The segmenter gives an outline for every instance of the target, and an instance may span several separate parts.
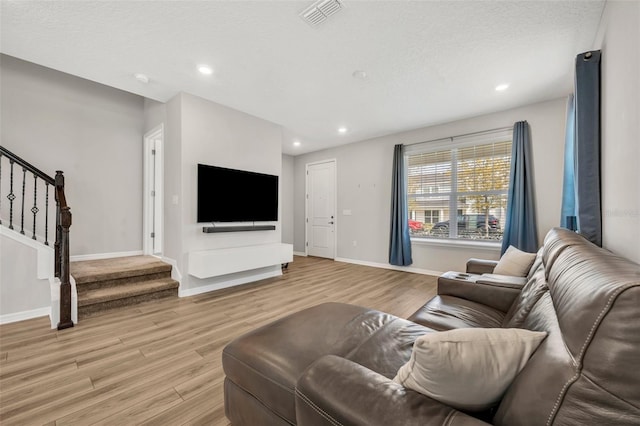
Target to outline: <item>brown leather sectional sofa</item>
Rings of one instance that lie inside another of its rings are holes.
[[[225,411],[233,425],[475,425],[640,425],[640,266],[591,244],[575,233],[557,227],[549,232],[523,287],[516,290],[510,285],[441,281],[437,295],[407,320],[374,310],[346,304],[327,303],[296,313],[238,338],[223,350],[223,363],[225,374]],[[507,390],[498,406],[483,413],[464,413],[392,381],[398,370],[409,359],[414,341],[423,334],[461,327],[503,327],[545,331],[548,335]],[[471,261],[468,271],[476,273],[491,272],[492,262]]]

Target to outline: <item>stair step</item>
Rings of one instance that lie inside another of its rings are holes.
[[[155,275],[151,279],[159,278],[158,274],[170,274],[172,266],[152,256],[130,256],[117,258],[96,260],[70,262],[70,273],[74,278],[77,286],[79,287],[85,284],[100,282],[100,285],[111,286],[125,284],[130,281],[134,277],[142,277],[146,275]]]
[[[76,283],[78,295],[81,295],[93,290],[121,286],[133,283],[139,283],[147,281],[152,281],[171,278],[171,271],[163,271],[165,272],[152,273],[143,275],[122,277],[122,278],[99,281],[86,282]]]
[[[135,304],[139,302],[140,296],[144,296],[159,292],[163,292],[167,290],[174,290],[177,295],[178,282],[170,278],[164,278],[162,279],[130,283],[114,287],[101,288],[90,290],[78,295],[78,308],[87,306],[119,301],[116,305],[121,306],[125,306],[133,303],[126,303],[127,299],[136,298]],[[150,296],[149,299],[155,298]]]
[[[179,283],[171,278],[171,272],[172,266],[152,256],[130,256],[117,258],[74,262],[70,263],[70,273],[75,278],[78,300],[78,316],[82,318],[114,309],[126,306],[136,305],[143,302],[166,297],[177,297]]]

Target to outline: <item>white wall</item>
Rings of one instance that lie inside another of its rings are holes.
[[[180,189],[174,183],[165,188],[165,198],[170,205],[168,209],[170,213],[165,218],[165,228],[181,229],[181,253],[176,259],[182,273],[181,291],[246,278],[247,274],[206,279],[198,279],[189,275],[188,252],[281,242],[281,228],[279,222],[275,231],[236,232],[207,234],[202,232],[203,224],[196,223],[197,193],[197,164],[199,163],[271,174],[280,176],[282,168],[282,128],[278,125],[192,95],[182,93],[169,102],[167,112],[169,149],[173,151],[179,147],[180,181]],[[173,157],[166,180],[172,179],[175,174],[177,161]],[[179,206],[172,205],[172,197],[179,196]],[[176,208],[180,209],[179,214],[173,214]],[[167,157],[174,155],[166,152]]]
[[[51,306],[50,285],[48,279],[38,279],[38,259],[37,250],[0,233],[0,283],[0,317],[4,322],[14,314],[22,314],[22,317],[14,319],[24,319],[34,316],[32,311],[39,311],[38,317],[49,311]],[[15,265],[21,265],[17,269]]]
[[[3,54],[0,58],[0,89],[1,93],[0,144],[51,176],[58,170],[63,170],[66,178],[66,193],[73,217],[70,239],[70,255],[77,255],[133,251],[142,250],[142,166],[143,98],[138,96],[11,57]]]
[[[144,123],[143,128],[145,134],[150,131],[162,124],[166,126],[167,116],[167,104],[149,99],[144,97]]]
[[[282,231],[282,243],[294,244],[294,157],[287,155],[282,155],[282,173],[280,178],[281,210],[280,219]]]
[[[602,80],[601,116],[602,122],[602,178],[603,246],[640,264],[640,83],[640,2],[608,1],[604,11],[595,48],[602,50],[601,74]]]
[[[183,251],[182,207],[182,149],[181,145],[182,135],[182,111],[181,102],[182,96],[180,93],[166,104],[166,120],[164,130],[164,210],[164,232],[163,255],[178,262],[182,261]],[[178,263],[178,268],[183,275],[182,265]],[[150,128],[154,127],[159,123],[153,123]]]
[[[295,157],[294,197],[295,235],[294,250],[304,252],[304,226],[305,164],[329,158],[337,158],[338,215],[337,230],[338,236],[337,257],[360,261],[388,264],[392,156],[394,144],[409,144],[513,125],[515,121],[528,120],[531,130],[537,206],[538,224],[540,244],[548,229],[559,224],[561,196],[566,98],[521,107],[510,110],[396,134]],[[432,271],[463,270],[468,257],[499,258],[499,249],[447,247],[441,245],[414,243],[412,247],[414,268]],[[344,208],[353,211],[351,216],[341,215]]]

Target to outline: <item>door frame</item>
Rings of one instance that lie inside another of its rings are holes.
[[[163,253],[163,244],[164,204],[163,200],[164,190],[164,160],[163,156],[164,140],[164,125],[160,124],[143,135],[143,253],[147,255],[157,255]],[[152,151],[152,145],[153,141],[158,141],[155,145],[155,155]],[[151,237],[151,232],[155,232],[155,238],[156,246],[154,251],[154,237]],[[155,196],[152,194],[154,182],[155,184]]]
[[[309,206],[309,167],[315,165],[327,163],[334,163],[334,180],[333,184],[334,202],[334,252],[333,261],[337,256],[337,250],[338,220],[338,216],[337,212],[338,208],[337,201],[337,158],[332,158],[330,159],[323,160],[307,163],[305,165],[305,218],[304,222],[305,232],[305,256],[308,256],[308,228],[309,220],[308,222]]]

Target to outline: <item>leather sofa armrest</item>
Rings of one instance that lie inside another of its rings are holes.
[[[312,364],[298,380],[296,388],[296,423],[301,426],[313,426],[360,425],[379,426],[397,425],[410,426],[414,425],[429,426],[433,425],[474,426],[488,425],[486,423],[414,391],[406,389],[401,385],[369,369],[344,358],[332,355],[325,355]]]
[[[527,281],[527,277],[521,277],[504,275],[492,274],[485,273],[476,279],[476,283],[494,285],[494,286],[505,287],[521,290]]]
[[[480,275],[486,273],[492,273],[494,269],[498,262],[499,261],[471,258],[467,261],[466,268],[466,272],[472,274],[478,274]]]
[[[493,282],[480,276],[474,276],[469,279],[457,279],[448,273],[438,278],[437,294],[442,295],[446,295],[458,297],[485,305],[506,313],[509,309],[515,299],[521,291],[522,285],[518,286],[505,285],[502,283]]]

